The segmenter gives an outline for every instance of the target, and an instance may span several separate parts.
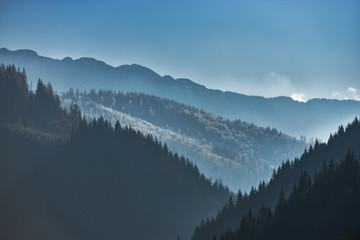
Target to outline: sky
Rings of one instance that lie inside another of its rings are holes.
[[[40,55],[60,59],[68,56],[74,59],[82,57],[92,57],[114,66],[136,63],[147,67],[162,75],[170,75],[176,78],[188,78],[209,88],[267,97],[288,96],[300,101],[305,101],[311,98],[360,99],[360,0],[304,0],[300,1],[288,0],[247,0],[178,0],[80,1],[54,0],[38,1],[0,0],[0,46],[11,50],[24,49],[32,49]]]

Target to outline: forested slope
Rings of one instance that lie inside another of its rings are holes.
[[[355,203],[360,200],[359,175],[360,137],[360,123],[356,117],[353,122],[346,127],[340,126],[338,132],[330,137],[327,143],[316,143],[303,153],[300,158],[296,158],[292,161],[287,161],[273,171],[272,179],[267,183],[262,182],[248,193],[239,192],[236,200],[230,199],[225,207],[218,214],[216,218],[205,221],[194,232],[193,239],[210,239],[214,236],[218,237],[229,229],[235,230],[239,227],[244,215],[250,210],[254,218],[266,210],[268,215],[275,207],[275,212],[270,213],[276,215],[279,210],[279,198],[280,192],[284,201],[289,197],[289,208],[286,213],[287,217],[282,220],[273,219],[266,225],[270,228],[284,224],[285,229],[274,230],[274,239],[293,239],[293,236],[303,236],[298,239],[318,239],[314,236],[322,238],[320,232],[327,228],[334,229],[333,233],[339,234],[348,222],[348,227],[358,227],[355,220],[360,208]],[[306,237],[306,230],[303,235],[299,233],[292,235],[281,235],[282,232],[289,234],[293,228],[300,229],[312,229],[315,235],[311,238]],[[295,202],[303,201],[307,202],[299,205],[292,205],[293,197]],[[256,234],[251,233],[246,239],[255,239]],[[302,197],[298,197],[298,190],[305,191]],[[332,231],[322,232],[323,236],[331,235]],[[305,222],[305,217],[309,217],[309,223]],[[309,201],[299,198],[305,198],[309,197]],[[346,211],[340,214],[339,209]],[[234,239],[231,233],[229,239]],[[328,222],[325,216],[329,216]],[[311,205],[308,209],[306,204]],[[314,229],[318,225],[318,230]]]
[[[272,169],[286,159],[292,159],[303,151],[306,145],[304,139],[300,141],[275,129],[259,127],[240,120],[231,120],[216,116],[199,109],[170,100],[144,94],[115,92],[103,90],[98,91],[92,90],[89,93],[71,90],[61,95],[61,100],[64,106],[74,103],[78,104],[84,114],[90,118],[103,116],[114,123],[118,120],[123,125],[128,125],[142,132],[152,134],[162,141],[167,143],[169,148],[191,159],[207,177],[211,177],[215,179],[220,179],[234,191],[241,189],[249,190],[251,186],[264,179],[269,179]]]
[[[182,237],[189,237],[194,226],[202,217],[214,215],[230,195],[228,189],[217,183],[213,183],[200,174],[198,168],[184,158],[170,152],[167,147],[151,137],[135,131],[127,126],[123,128],[118,122],[113,128],[108,120],[101,118],[88,121],[82,117],[76,105],[72,106],[69,112],[61,109],[59,99],[53,93],[50,85],[46,86],[39,80],[35,94],[28,90],[25,71],[20,72],[13,66],[6,67],[2,65],[0,71],[1,120],[0,125],[0,190],[2,194],[0,205],[1,212],[0,223],[1,239],[167,239],[176,239],[178,234]]]

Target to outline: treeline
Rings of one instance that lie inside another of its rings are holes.
[[[360,201],[360,167],[359,160],[355,158],[353,154],[349,152],[346,156],[344,160],[337,164],[332,161],[328,164],[324,163],[322,170],[312,178],[306,171],[302,172],[297,182],[293,185],[293,189],[289,197],[286,199],[284,192],[281,191],[276,205],[274,209],[265,205],[261,206],[256,214],[250,210],[243,214],[237,228],[227,230],[219,235],[220,237],[213,236],[212,238],[197,238],[206,223],[202,223],[202,226],[196,228],[193,239],[231,240],[252,239],[347,239],[360,239],[360,224],[359,220],[360,212],[360,208],[358,205]],[[231,199],[222,211],[230,214],[234,214],[236,208]],[[246,197],[238,197],[237,202],[247,201]]]
[[[0,132],[0,191],[2,195],[0,202],[0,236],[3,239],[175,239],[177,235],[189,238],[195,224],[205,216],[214,216],[217,210],[226,202],[230,195],[229,190],[217,182],[213,183],[200,174],[198,168],[188,160],[169,151],[166,144],[162,144],[149,135],[145,136],[141,133],[117,123],[112,127],[110,122],[102,118],[86,121],[74,104],[69,112],[61,109],[58,99],[54,94],[50,84],[46,86],[39,80],[36,92],[32,93],[27,88],[25,71],[20,72],[13,66],[5,67],[2,64],[0,81],[2,102],[0,108],[1,115]],[[6,92],[11,92],[16,95],[6,95],[9,99],[3,97]]]
[[[200,109],[171,100],[145,94],[132,92],[128,93],[116,92],[109,90],[92,90],[88,92],[70,89],[69,91],[63,94],[62,98],[67,98],[72,100],[76,103],[81,102],[91,101],[144,120],[161,127],[166,127],[175,131],[179,130],[188,136],[202,139],[205,135],[207,141],[219,146],[224,146],[232,151],[237,151],[243,154],[252,154],[258,158],[263,158],[272,161],[285,158],[288,152],[296,152],[304,149],[306,143],[297,140],[273,128],[268,127],[264,128],[239,120],[231,120],[223,118],[220,116],[217,117]]]
[[[203,221],[196,229],[193,234],[192,239],[220,239],[245,239],[340,239],[347,227],[359,232],[360,226],[356,218],[359,214],[360,207],[355,203],[360,201],[359,169],[358,160],[355,156],[360,156],[360,123],[356,117],[353,122],[346,127],[340,126],[336,134],[331,135],[327,143],[320,143],[316,141],[314,145],[305,150],[302,156],[291,161],[283,162],[281,166],[274,170],[269,183],[261,182],[257,188],[253,187],[249,193],[243,193],[239,191],[235,201],[231,198],[221,211],[219,211],[217,217]]]
[[[271,166],[278,166],[282,160],[291,159],[301,154],[306,145],[304,139],[300,141],[275,129],[261,127],[239,120],[231,120],[213,115],[197,108],[166,99],[139,93],[126,93],[103,90],[86,92],[71,89],[60,97],[65,106],[70,102],[75,102],[88,117],[97,117],[103,114],[108,119],[124,119],[119,115],[129,114],[132,122],[121,120],[145,132],[149,125],[145,124],[138,124],[138,118],[167,131],[159,131],[158,138],[166,138],[170,148],[184,154],[197,164],[203,173],[210,177],[220,179],[234,191],[240,189],[249,189],[261,180],[269,178],[271,174]],[[175,137],[169,137],[169,130],[179,135]],[[189,144],[193,138],[197,144]],[[152,129],[147,132],[156,132]]]
[[[70,133],[71,126],[76,123],[79,113],[78,109],[73,104],[69,113],[60,107],[60,100],[58,96],[54,94],[54,90],[50,84],[45,84],[42,80],[38,80],[35,92],[29,91],[25,69],[21,71],[13,65],[5,66],[1,63],[0,70],[0,121],[3,123],[13,123],[21,125],[25,127],[33,127],[47,132],[58,133]]]

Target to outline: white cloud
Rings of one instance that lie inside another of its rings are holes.
[[[306,96],[304,93],[295,93],[291,95],[291,98],[296,101],[302,102],[306,102],[307,101]]]
[[[346,90],[342,90],[333,92],[332,95],[334,98],[342,100],[355,100],[360,101],[360,96],[357,89],[352,87],[348,87]]]
[[[348,90],[350,92],[353,94],[356,94],[357,93],[357,89],[353,88],[354,87],[349,87]]]

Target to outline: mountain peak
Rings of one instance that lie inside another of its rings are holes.
[[[70,57],[66,57],[61,60],[65,62],[70,62],[74,60]]]
[[[88,57],[81,57],[81,58],[74,60],[80,63],[85,63],[91,65],[96,65],[109,66],[111,66],[102,61],[98,60],[94,58]]]
[[[171,76],[169,75],[165,75],[161,77],[166,80],[171,80],[172,81],[175,79]]]
[[[35,51],[28,49],[21,49],[13,51],[10,50],[6,48],[0,48],[0,53],[3,54],[9,54],[13,53],[24,56],[38,56],[38,55]]]
[[[159,74],[148,68],[141,65],[135,64],[124,64],[126,65],[121,65],[115,68],[120,71],[134,74],[143,76],[148,78],[149,79],[157,79],[161,76]]]

